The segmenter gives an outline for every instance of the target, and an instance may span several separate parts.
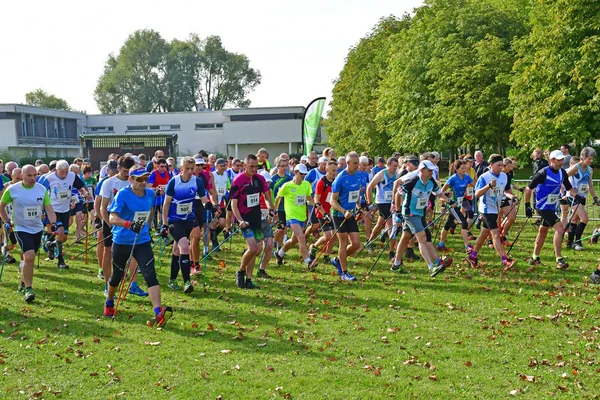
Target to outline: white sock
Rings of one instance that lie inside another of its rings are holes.
[[[277,254],[282,258],[285,256],[285,251],[284,253],[283,248],[280,248]]]
[[[401,264],[401,262],[396,260],[395,262],[394,260],[394,265],[396,266],[400,266]]]
[[[311,263],[311,260],[309,256],[308,258],[307,258],[304,260],[307,266]]]

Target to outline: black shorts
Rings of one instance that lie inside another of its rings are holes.
[[[225,219],[226,217],[226,208],[221,207],[219,210],[220,213],[219,218],[220,219]]]
[[[76,215],[77,212],[83,212],[84,206],[85,205],[81,202],[77,202],[74,208],[70,210],[70,215],[72,216]]]
[[[182,221],[169,221],[169,227],[168,225],[169,232],[173,239],[177,242],[184,237],[189,239],[191,231],[198,226],[196,220],[186,220]]]
[[[568,196],[567,198],[561,198],[558,202],[562,205],[567,205],[571,206],[573,204],[574,200],[572,197]],[[582,196],[583,198],[581,202],[578,204],[581,204],[583,207],[584,205],[585,207],[587,198]],[[576,207],[576,205],[573,205],[573,207]]]
[[[195,201],[195,213],[197,226],[203,226],[206,222],[206,211],[204,206],[201,200],[197,199]]]
[[[285,229],[287,220],[286,218],[286,214],[284,210],[278,210],[277,213],[278,218],[277,229]]]
[[[102,231],[104,242],[103,240],[104,247],[111,247],[113,243],[112,236],[111,227],[106,221],[102,220]]]
[[[13,245],[17,244],[17,238],[16,238],[14,230],[12,230],[8,235],[11,245]]]
[[[390,208],[391,210],[391,203],[383,203],[381,204],[377,204],[377,208],[379,212],[380,216],[382,216],[384,219],[388,219],[390,217],[391,213]]]
[[[335,228],[338,229],[338,233],[355,233],[359,232],[357,223],[354,215],[347,219],[343,217],[337,217],[333,216],[333,223]],[[343,223],[344,219],[347,222]]]
[[[482,214],[482,218],[483,222],[482,226],[490,230],[493,230],[498,228],[498,214]]]
[[[42,234],[43,231],[33,234],[25,232],[20,232],[16,231],[15,234],[16,238],[23,253],[32,250],[37,253],[40,247]]]
[[[452,208],[449,210],[449,214],[448,219],[444,227],[445,231],[451,229],[454,222],[456,220],[461,224],[461,228],[463,229],[467,229],[468,227],[468,223],[465,217],[460,211],[458,207],[456,208]]]
[[[430,203],[427,208],[431,208],[434,209],[435,207],[435,203],[437,196],[432,193],[429,197],[429,203]]]
[[[321,229],[323,232],[330,231],[334,230],[333,221],[324,219],[325,218],[319,218],[319,221],[321,225]]]
[[[84,203],[83,208],[83,212],[84,214],[88,214],[89,212],[93,210],[93,203]]]
[[[538,214],[541,216],[542,220],[542,226],[547,227],[553,227],[556,223],[560,221],[559,217],[556,214],[555,210],[546,209],[544,210],[537,210]]]
[[[314,207],[311,207],[310,217],[309,222],[313,224],[320,224],[320,219],[317,217],[316,212]]]
[[[69,223],[70,215],[70,211],[62,213],[58,212],[55,212],[56,218],[56,222],[58,227],[62,226],[64,229],[64,234],[68,234]]]
[[[507,198],[503,198],[501,201],[500,208],[510,207],[511,205],[510,200]]]

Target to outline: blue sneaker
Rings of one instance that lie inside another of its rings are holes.
[[[131,294],[141,297],[147,297],[148,295],[148,293],[142,290],[137,283],[138,282],[133,282],[130,287],[129,292]]]
[[[341,275],[341,279],[344,281],[354,281],[357,279],[347,271]]]
[[[343,274],[343,273],[340,262],[338,257],[334,257],[336,258],[331,259],[330,263],[335,267],[339,275],[342,276]]]

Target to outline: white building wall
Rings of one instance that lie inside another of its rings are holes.
[[[223,139],[226,144],[234,144],[277,143],[301,142],[301,120],[261,120],[258,121],[225,122],[223,126]]]
[[[4,119],[0,121],[0,147],[6,147],[17,146],[18,143],[17,138],[16,121],[13,119]]]

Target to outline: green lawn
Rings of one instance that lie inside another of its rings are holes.
[[[96,266],[72,261],[70,271],[59,271],[53,263],[43,261],[33,284],[38,299],[29,306],[15,290],[18,282],[16,264],[6,266],[0,292],[4,304],[0,313],[0,398],[15,399],[38,398],[182,398],[256,399],[260,398],[333,399],[414,398],[508,398],[513,394],[527,398],[585,398],[600,394],[600,360],[598,356],[599,291],[587,278],[597,262],[597,248],[587,244],[585,252],[565,251],[571,266],[567,271],[555,270],[549,241],[541,258],[547,264],[531,270],[526,262],[532,249],[535,230],[528,225],[512,252],[519,260],[518,271],[501,275],[498,258],[487,248],[481,251],[482,269],[470,269],[463,260],[462,246],[454,235],[447,244],[454,249],[455,263],[442,275],[430,279],[423,262],[409,263],[407,276],[390,272],[388,262],[380,261],[370,277],[363,277],[377,255],[364,254],[350,271],[360,277],[355,283],[343,283],[332,273],[333,266],[321,264],[314,273],[302,271],[294,250],[283,267],[272,266],[270,272],[278,279],[258,282],[262,289],[248,292],[235,288],[234,275],[242,249],[240,236],[209,265],[207,291],[202,290],[202,281],[191,296],[165,288],[168,279],[167,256],[159,273],[165,303],[175,308],[175,315],[162,331],[145,325],[152,313],[149,300],[128,296],[115,321],[102,318],[103,283],[96,278]],[[72,254],[83,246],[68,246]]]

